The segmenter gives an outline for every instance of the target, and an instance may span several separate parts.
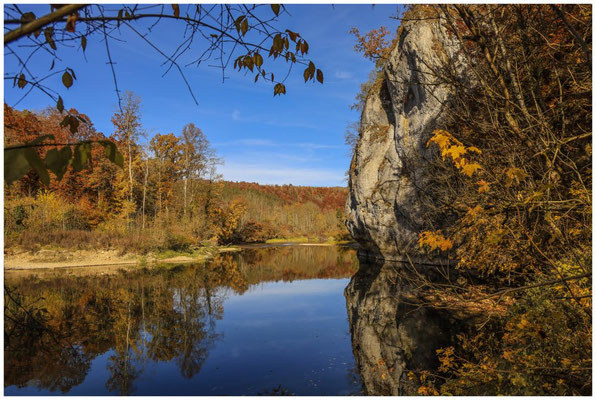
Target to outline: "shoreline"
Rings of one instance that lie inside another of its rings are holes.
[[[115,267],[122,267],[140,265],[177,264],[181,264],[206,261],[218,254],[242,251],[246,249],[254,249],[293,246],[303,246],[322,247],[337,246],[354,247],[355,243],[304,243],[287,241],[289,242],[244,244],[225,246],[217,246],[202,248],[202,252],[195,255],[183,253],[169,257],[161,258],[155,253],[146,255],[132,254],[121,255],[117,250],[80,250],[56,249],[44,249],[35,253],[23,252],[3,256],[3,268],[5,272],[14,271],[44,271],[74,268]]]
[[[208,247],[206,253],[193,256],[182,254],[171,257],[161,258],[156,254],[141,255],[137,254],[127,254],[121,255],[115,250],[68,250],[64,249],[44,250],[35,254],[25,252],[11,255],[5,255],[3,261],[4,271],[25,271],[52,270],[74,268],[115,267],[141,265],[176,264],[206,261],[217,254],[241,251],[240,247]],[[56,259],[63,258],[63,260]]]

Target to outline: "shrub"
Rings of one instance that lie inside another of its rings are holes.
[[[281,237],[277,229],[271,224],[266,222],[262,223],[250,221],[236,231],[233,237],[233,242],[250,243],[264,242],[268,240]]]
[[[166,233],[164,245],[162,249],[165,250],[171,250],[181,252],[186,252],[190,251],[193,243],[187,236],[180,234],[174,233],[167,231]]]

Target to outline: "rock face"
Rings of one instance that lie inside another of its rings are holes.
[[[460,332],[467,323],[465,317],[449,312],[443,308],[419,307],[421,293],[416,279],[419,275],[413,273],[394,263],[368,264],[362,258],[360,268],[345,290],[345,294],[353,349],[365,395],[415,395],[417,386],[408,376],[408,370],[419,373],[423,370],[434,371],[440,365],[435,350],[453,344],[456,334]],[[418,271],[423,273],[424,267],[418,267]],[[429,268],[427,274],[432,272],[434,268]]]
[[[383,69],[383,77],[376,82],[370,90],[361,116],[360,137],[351,163],[349,181],[349,195],[346,205],[347,227],[367,256],[389,260],[403,260],[406,253],[410,256],[416,256],[418,233],[437,225],[425,212],[424,202],[432,201],[432,190],[429,186],[429,161],[435,150],[425,146],[433,130],[439,128],[451,91],[440,82],[440,76],[437,72],[447,60],[454,61],[457,47],[454,40],[450,39],[443,24],[437,19],[421,19],[403,22],[398,35],[398,41]]]

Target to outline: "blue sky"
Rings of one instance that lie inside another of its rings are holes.
[[[374,65],[353,50],[355,39],[348,31],[355,26],[362,32],[384,25],[393,30],[397,29],[397,21],[389,17],[396,15],[397,5],[298,5],[287,4],[286,8],[291,15],[282,15],[278,26],[298,32],[309,41],[310,49],[309,56],[325,74],[325,85],[304,83],[301,68],[296,69],[286,82],[287,95],[273,97],[272,83],[253,82],[253,76],[228,69],[225,74],[228,79],[222,84],[222,70],[206,65],[185,67],[184,71],[200,105],[195,104],[179,74],[173,70],[163,77],[162,57],[127,28],[121,28],[121,37],[127,43],[109,42],[120,90],[131,90],[142,98],[142,123],[149,136],[158,133],[179,133],[186,123],[193,122],[203,130],[225,163],[218,169],[227,180],[257,182],[265,184],[285,184],[323,186],[346,186],[345,172],[349,164],[349,151],[343,138],[347,125],[359,119],[358,113],[350,109],[361,83],[365,81]],[[114,131],[110,119],[118,107],[111,72],[107,64],[105,46],[98,36],[90,36],[84,59],[78,49],[58,48],[62,61],[55,68],[71,67],[78,78],[68,91],[61,86],[60,74],[48,80],[48,85],[58,89],[67,108],[74,107],[88,115],[97,129],[108,135]],[[182,35],[181,26],[165,22],[159,25],[152,35],[158,46],[171,52],[180,41]],[[37,110],[53,105],[45,94],[32,92],[15,108]],[[23,94],[23,90],[15,88],[7,81],[4,101],[12,107]],[[52,60],[44,55],[38,55],[32,68],[41,74],[49,69]],[[38,16],[49,11],[49,6],[21,6],[22,10],[33,9]],[[5,72],[14,71],[16,61],[5,55]],[[283,62],[274,71],[285,72]],[[20,54],[18,41],[11,48]],[[192,60],[192,50],[184,60]],[[181,5],[182,14],[186,6]]]

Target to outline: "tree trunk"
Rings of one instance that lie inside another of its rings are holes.
[[[142,228],[144,231],[145,227],[145,218],[146,220],[145,214],[146,196],[146,192],[148,177],[148,158],[147,156],[146,162],[146,166],[144,179],[143,190],[142,213]]]

